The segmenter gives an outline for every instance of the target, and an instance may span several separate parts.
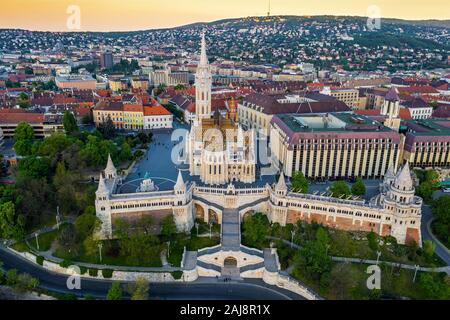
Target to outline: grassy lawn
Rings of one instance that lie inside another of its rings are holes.
[[[98,264],[103,264],[117,266],[124,266],[147,267],[161,267],[162,265],[159,254],[152,255],[146,256],[145,262],[135,263],[129,261],[128,257],[121,254],[116,241],[104,241],[103,244],[102,259],[101,263],[98,252],[94,255],[90,255],[86,253],[82,246],[77,253],[70,252],[60,247],[58,247],[53,255],[59,258],[72,261],[89,263]],[[158,250],[159,253],[162,250]]]
[[[56,230],[49,232],[38,236],[39,250],[38,250],[36,240],[34,237],[29,239],[28,242],[32,248],[38,251],[42,251],[41,252],[50,250],[51,247],[53,242],[54,242],[57,237],[59,233],[59,230]]]
[[[15,243],[12,247],[13,249],[19,252],[27,252],[29,251],[29,247],[28,246],[25,242],[25,241]]]

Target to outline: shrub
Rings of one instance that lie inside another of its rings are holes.
[[[102,272],[103,277],[108,279],[111,278],[112,278],[113,272],[113,270],[109,269],[103,269]]]
[[[36,263],[42,266],[43,266],[44,258],[43,256],[37,256],[36,259]]]
[[[98,275],[98,269],[90,268],[89,271],[89,275],[93,277],[97,277]]]
[[[86,274],[88,270],[87,267],[81,266],[79,266],[80,271],[80,275]]]
[[[72,265],[72,262],[69,260],[65,260],[67,259],[63,260],[60,264],[61,267],[63,268],[67,268]]]
[[[170,273],[172,274],[172,275],[175,280],[178,280],[182,278],[183,272],[184,271],[175,271]]]

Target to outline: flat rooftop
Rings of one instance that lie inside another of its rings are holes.
[[[439,136],[441,135],[446,136],[450,136],[450,120],[442,119],[424,119],[420,120],[412,120],[405,123],[413,135],[420,136]]]
[[[359,132],[364,131],[368,132],[373,131],[392,131],[379,122],[376,121],[365,116],[359,115],[350,112],[346,113],[339,113],[307,114],[302,115],[290,114],[281,114],[276,117],[285,124],[288,128],[294,132],[307,132],[322,131],[326,132],[345,131],[357,131]]]

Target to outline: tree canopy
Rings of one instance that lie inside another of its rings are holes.
[[[364,196],[366,193],[366,188],[364,183],[362,179],[361,178],[357,178],[356,182],[352,185],[351,192],[353,195],[358,196]]]
[[[331,192],[333,197],[348,196],[352,195],[351,194],[351,191],[349,187],[345,181],[341,180],[333,183],[330,188],[330,192]]]
[[[292,183],[293,191],[296,192],[307,193],[309,189],[309,183],[307,179],[301,171],[295,171],[292,178]]]

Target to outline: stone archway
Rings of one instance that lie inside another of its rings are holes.
[[[196,216],[195,214],[196,219],[201,219],[203,222],[205,217],[205,212],[204,208],[200,205],[199,204],[195,204],[195,210]]]
[[[219,223],[219,219],[218,215],[214,210],[210,209],[209,210],[208,214],[209,218],[209,223],[219,224],[217,223]]]
[[[239,279],[240,277],[240,271],[238,267],[238,262],[236,258],[230,256],[224,259],[224,263],[222,269],[222,277],[226,278],[235,279]]]
[[[227,257],[226,259],[225,257],[224,263],[224,267],[238,268],[237,267],[237,259],[233,257]]]
[[[242,216],[241,221],[243,222],[247,219],[254,215],[255,213],[255,211],[251,209],[252,210],[249,210],[243,213]]]

